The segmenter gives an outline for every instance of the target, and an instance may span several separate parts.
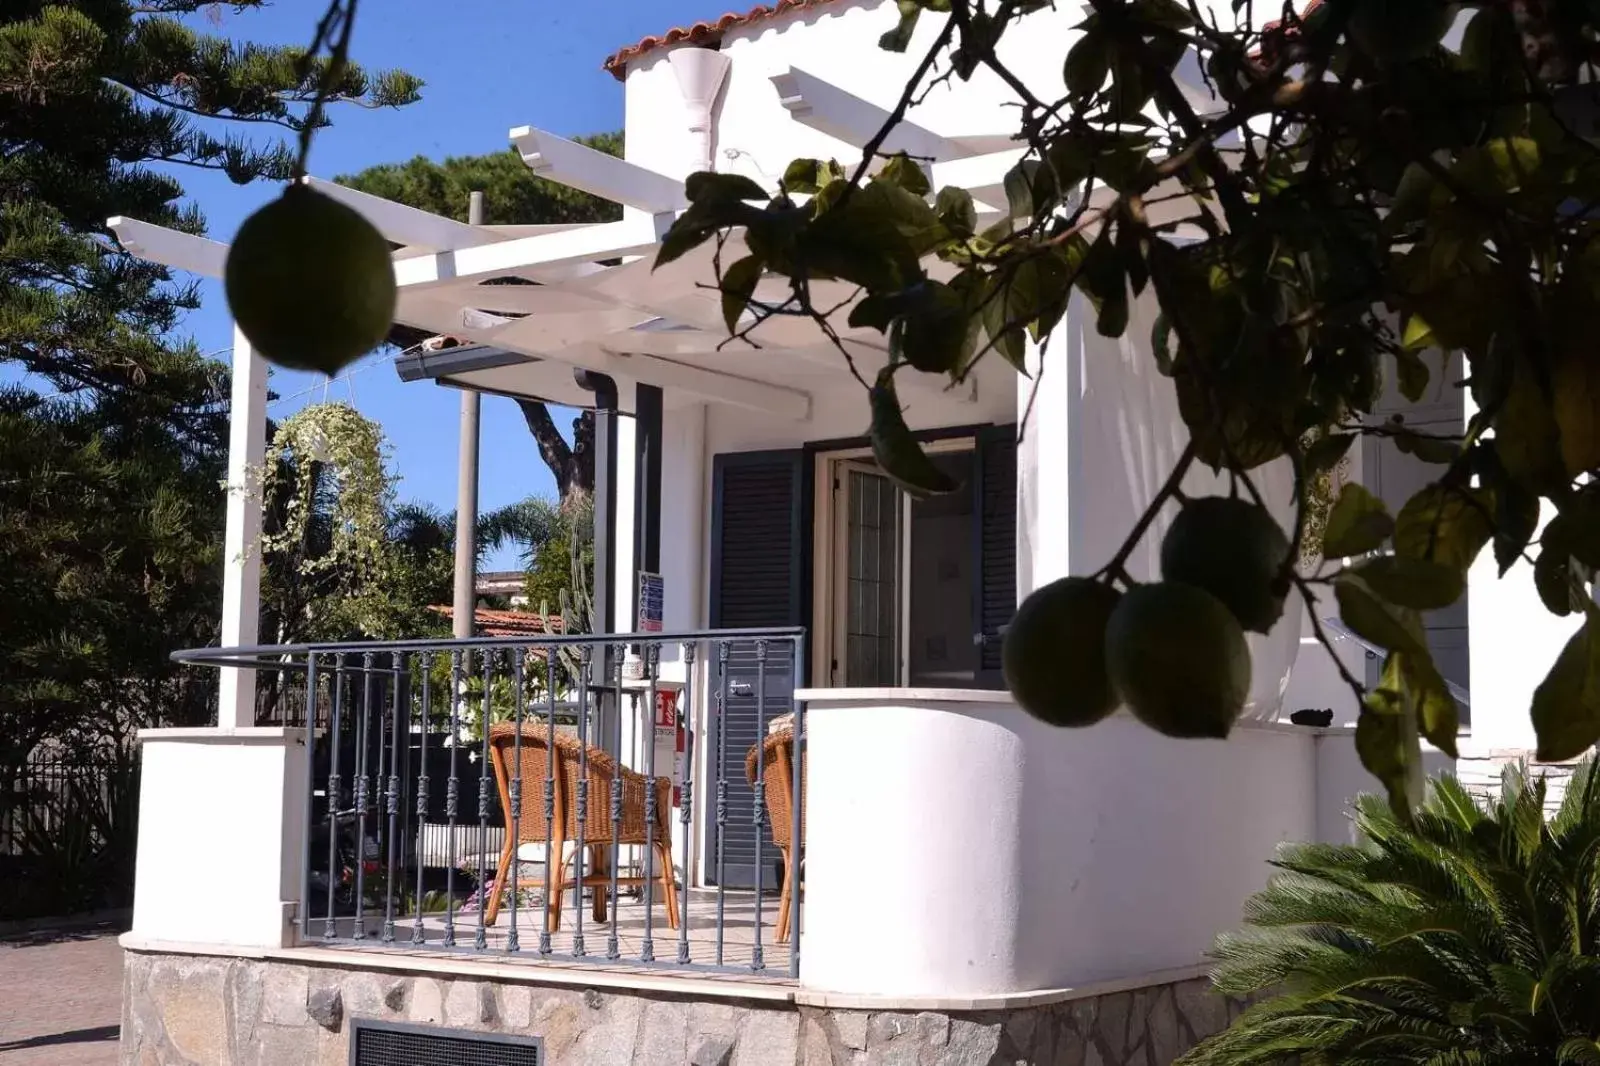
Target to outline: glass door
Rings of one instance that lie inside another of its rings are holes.
[[[833,596],[833,684],[849,687],[889,687],[901,684],[902,668],[900,621],[903,590],[903,539],[905,496],[870,462],[845,460],[835,463],[833,481],[834,550],[831,556],[836,563]]]

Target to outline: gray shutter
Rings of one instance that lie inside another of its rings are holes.
[[[974,611],[980,653],[976,681],[979,688],[1004,688],[1001,666],[1001,634],[1016,610],[1016,424],[986,427],[978,432],[974,480],[977,559],[975,568]]]
[[[713,629],[765,628],[804,624],[806,600],[805,453],[798,451],[723,454],[714,457],[710,618]],[[775,887],[778,852],[765,831],[759,872],[755,854],[754,793],[745,776],[745,757],[764,732],[763,723],[791,710],[796,668],[788,644],[769,644],[764,673],[753,642],[732,643],[727,666],[727,700],[719,710],[712,701],[714,715],[708,739],[720,779],[726,782],[726,821],[709,876],[715,882],[719,860],[727,887]],[[714,820],[715,800],[701,808]],[[721,689],[713,662],[713,690]]]

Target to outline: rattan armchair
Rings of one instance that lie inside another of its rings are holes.
[[[777,942],[788,942],[790,927],[790,915],[799,874],[792,841],[795,749],[793,727],[789,726],[770,733],[760,745],[751,747],[746,758],[747,779],[753,787],[761,780],[772,840],[779,850],[784,864],[784,874],[777,921]],[[801,783],[801,848],[804,848],[806,794],[808,773],[803,772]]]
[[[551,768],[551,737],[547,726],[523,724],[519,747],[515,723],[499,723],[490,728],[490,754],[508,830],[484,918],[494,924],[509,879],[512,892],[517,891],[517,848],[526,843],[546,844],[546,927],[552,932],[559,928],[562,900],[566,890],[594,889],[594,918],[603,921],[611,876],[608,865],[612,844],[644,846],[652,850],[670,928],[677,928],[678,907],[671,848],[671,781],[657,776],[653,830],[646,822],[647,778],[626,767],[619,767],[609,753],[562,732],[555,733],[553,810],[546,812],[544,783]],[[588,785],[582,840],[590,858],[587,875],[567,877],[568,861],[579,867],[577,801],[578,785],[586,770]],[[510,783],[520,767],[521,806],[516,828],[511,829]],[[613,831],[610,796],[614,779],[621,782],[621,816]],[[643,885],[647,876],[618,876],[617,885]],[[575,845],[569,859],[566,845]]]

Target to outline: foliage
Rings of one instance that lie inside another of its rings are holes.
[[[1484,811],[1451,776],[1433,782],[1429,798],[1408,826],[1375,796],[1358,802],[1356,825],[1364,841],[1355,845],[1296,845],[1282,851],[1272,883],[1246,905],[1247,929],[1218,939],[1214,977],[1218,992],[1240,996],[1269,996],[1180,1060],[1186,1066],[1242,1066],[1292,1061],[1315,1064],[1582,1063],[1600,1057],[1600,872],[1594,857],[1600,834],[1600,784],[1592,759],[1577,767],[1555,819],[1544,820],[1545,783],[1508,768],[1500,796]]]
[[[416,97],[416,79],[346,67],[331,78],[323,64],[301,64],[302,51],[227,40],[194,30],[180,19],[211,7],[209,0],[66,0],[56,4],[22,0],[0,9],[0,369],[9,384],[0,397],[0,646],[0,780],[8,781],[43,737],[125,737],[142,724],[198,724],[208,714],[207,680],[178,670],[168,658],[173,649],[213,643],[220,594],[227,369],[173,336],[183,312],[197,305],[194,285],[174,283],[165,268],[129,256],[108,239],[107,218],[120,215],[200,234],[205,224],[174,176],[190,168],[220,170],[237,182],[287,178],[292,155],[267,132],[293,134],[306,125],[306,103],[325,84],[333,101],[372,107],[402,104]],[[259,8],[259,0],[242,0],[234,9]]]
[[[794,160],[775,191],[739,174],[692,174],[685,186],[690,205],[663,240],[658,266],[715,240],[728,327],[743,334],[774,314],[808,316],[837,337],[839,320],[884,334],[891,360],[867,386],[876,459],[911,493],[949,490],[907,430],[893,386],[902,372],[962,378],[993,354],[1024,372],[1026,351],[1058,327],[1075,297],[1103,336],[1124,335],[1134,299],[1160,308],[1147,348],[1154,367],[1171,379],[1191,440],[1162,488],[1098,578],[1130,586],[1123,564],[1195,462],[1230,471],[1237,491],[1259,500],[1252,472],[1277,459],[1294,465],[1300,505],[1280,580],[1310,605],[1333,592],[1347,626],[1390,653],[1382,684],[1373,692],[1344,672],[1362,705],[1357,746],[1400,810],[1419,799],[1420,737],[1452,751],[1457,712],[1422,637],[1421,612],[1457,601],[1474,558],[1491,544],[1501,573],[1527,558],[1548,609],[1583,623],[1532,701],[1541,758],[1572,757],[1600,739],[1600,629],[1589,587],[1600,545],[1600,367],[1590,335],[1600,300],[1599,224],[1590,206],[1600,195],[1600,150],[1572,126],[1595,102],[1587,78],[1600,18],[1595,5],[1328,0],[1262,28],[1250,3],[1204,9],[1190,0],[1088,0],[1076,33],[1062,40],[1063,92],[1041,96],[1002,59],[1011,38],[1036,31],[1042,0],[906,0],[883,48],[922,54],[898,104],[850,171],[831,160]],[[918,160],[879,153],[891,129],[935,83],[965,81],[979,75],[1012,96],[1024,158],[1004,178],[1005,202],[992,212],[960,188],[934,189]],[[1326,519],[1324,571],[1298,574],[1311,486],[1363,434],[1385,434],[1439,473],[1393,517],[1352,485]],[[1430,381],[1427,351],[1464,354],[1473,415],[1460,438],[1432,437],[1369,417],[1385,378],[1414,400]],[[858,301],[813,305],[812,282],[831,278],[859,291]],[[1178,68],[1203,71],[1214,99],[1198,106],[1179,81]],[[783,300],[753,298],[763,272],[791,279]],[[1459,10],[1465,33],[1447,47],[1442,36]]]

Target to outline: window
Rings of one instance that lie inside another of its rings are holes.
[[[974,492],[962,492],[916,501],[896,488],[863,450],[817,456],[814,620],[823,654],[813,658],[816,683],[844,687],[971,687],[977,683],[980,666],[974,619],[974,593],[979,577]],[[961,484],[973,486],[977,468],[974,440],[965,437],[926,445],[932,459]]]

